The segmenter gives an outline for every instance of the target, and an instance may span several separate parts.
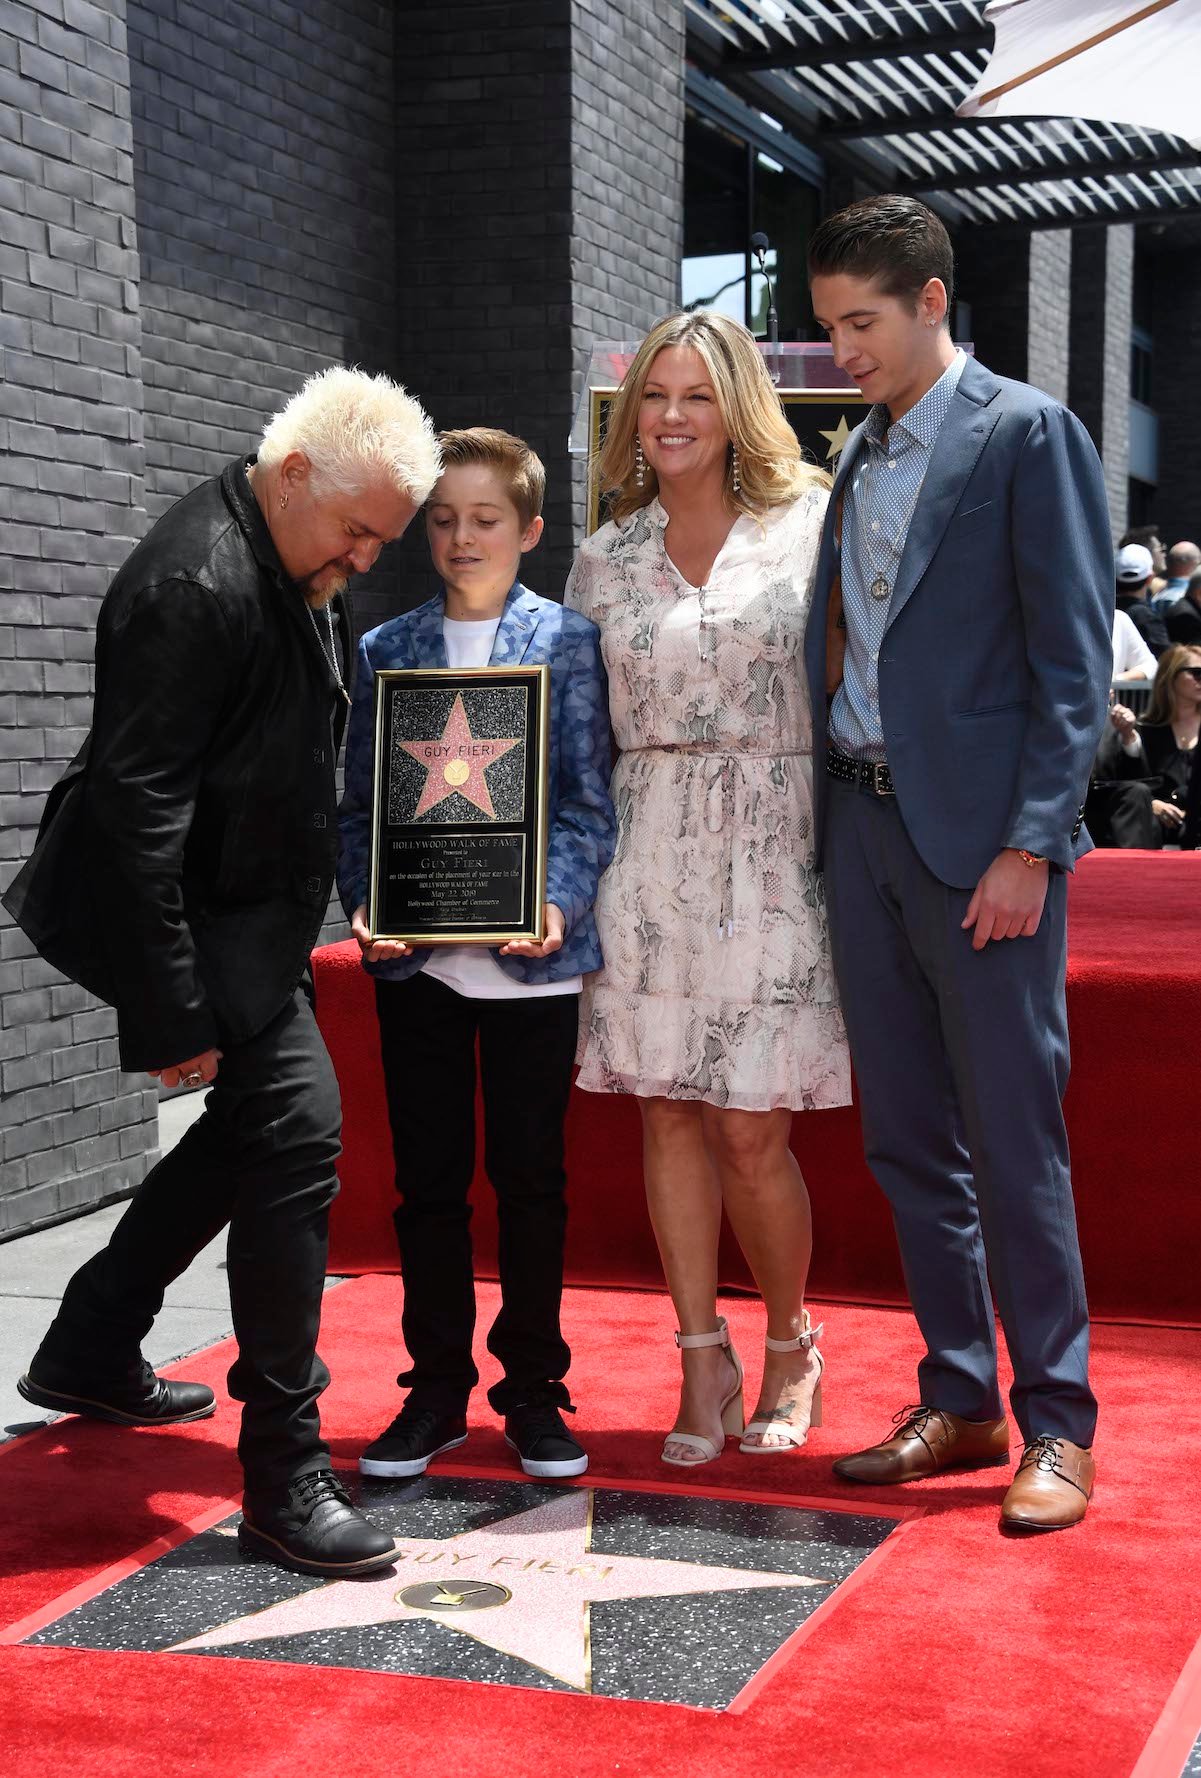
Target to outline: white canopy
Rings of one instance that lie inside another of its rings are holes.
[[[1174,135],[1201,149],[1201,0],[991,0],[983,15],[996,29],[995,49],[981,79],[956,110],[963,118],[1052,116],[1101,119]]]

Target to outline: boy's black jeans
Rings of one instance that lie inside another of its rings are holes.
[[[578,994],[471,1000],[420,972],[402,982],[375,981],[382,1053],[400,1204],[394,1215],[404,1283],[402,1328],[412,1367],[397,1378],[416,1404],[447,1414],[462,1412],[478,1376],[472,1357],[475,1308],[468,1194],[475,1163],[476,1039],[484,1105],[486,1170],[497,1195],[502,1306],[488,1337],[488,1347],[504,1368],[504,1378],[489,1391],[490,1405],[501,1415],[528,1401],[570,1405],[564,1382],[571,1356],[559,1327],[566,1217],[563,1131],[578,1025]]]

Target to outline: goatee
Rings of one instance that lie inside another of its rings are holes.
[[[311,583],[304,589],[304,597],[310,609],[321,610],[330,604],[334,598],[345,591],[349,583],[348,577],[342,576],[317,587]]]

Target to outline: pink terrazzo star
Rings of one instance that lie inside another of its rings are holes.
[[[791,1587],[806,1588],[829,1583],[801,1576],[595,1552],[590,1549],[592,1491],[570,1491],[544,1504],[444,1540],[407,1540],[398,1547],[397,1569],[367,1580],[333,1582],[175,1645],[175,1651],[197,1651],[331,1629],[435,1617],[447,1627],[523,1661],[578,1690],[590,1692],[589,1606],[596,1601]],[[405,1606],[399,1594],[419,1581],[440,1581],[449,1593],[486,1582],[509,1589],[512,1599],[491,1609],[457,1614]]]
[[[489,819],[495,819],[495,811],[484,774],[485,768],[503,757],[520,743],[520,737],[508,738],[475,737],[472,733],[461,693],[456,698],[442,736],[438,739],[400,740],[398,745],[427,770],[427,775],[413,820],[454,794],[461,795],[482,811]]]

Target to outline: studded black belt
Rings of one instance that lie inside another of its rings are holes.
[[[826,768],[828,775],[838,781],[848,783],[879,797],[890,797],[896,794],[890,769],[887,763],[856,759],[843,753],[831,745],[827,751]]]

